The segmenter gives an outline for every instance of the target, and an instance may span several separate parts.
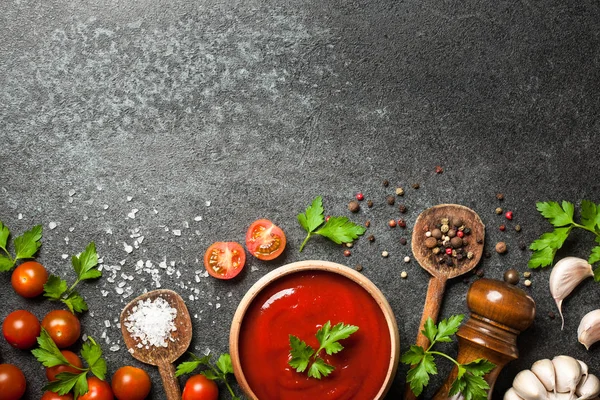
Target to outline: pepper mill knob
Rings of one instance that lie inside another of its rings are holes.
[[[497,366],[484,377],[490,388],[487,399],[491,399],[494,384],[500,372],[506,363],[518,358],[517,336],[532,324],[535,316],[535,301],[522,290],[503,281],[487,279],[479,279],[472,284],[467,295],[467,305],[471,312],[470,319],[461,326],[457,333],[459,349],[457,359],[459,363],[464,364],[483,357]],[[436,400],[449,399],[448,393],[453,382],[456,378],[458,371],[456,365],[445,382],[433,398]],[[453,399],[462,398],[456,395]]]

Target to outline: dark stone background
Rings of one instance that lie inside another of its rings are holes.
[[[551,227],[535,210],[536,200],[600,200],[599,144],[600,6],[595,0],[539,1],[305,1],[127,1],[0,0],[0,219],[17,234],[40,222],[45,228],[39,259],[53,273],[73,279],[72,267],[62,256],[76,254],[95,240],[106,272],[99,281],[79,285],[91,308],[81,317],[84,333],[101,339],[111,373],[124,364],[141,365],[126,352],[115,323],[124,304],[147,289],[155,288],[150,273],[135,274],[136,262],[175,263],[174,271],[159,268],[160,286],[178,291],[186,300],[194,325],[193,352],[228,352],[228,333],[234,310],[248,288],[266,273],[293,260],[320,259],[364,267],[364,272],[386,295],[397,317],[403,352],[414,341],[429,276],[413,261],[403,264],[411,248],[399,245],[422,210],[437,203],[456,202],[475,209],[487,225],[486,249],[493,253],[479,264],[488,278],[500,278],[509,266],[525,273],[529,252],[518,249]],[[500,398],[518,372],[539,359],[567,353],[588,363],[592,372],[600,373],[597,345],[588,352],[577,342],[576,331],[581,316],[599,305],[600,286],[589,279],[565,303],[566,329],[547,315],[556,309],[548,289],[549,269],[533,272],[533,287],[525,289],[536,299],[538,313],[533,327],[518,339],[522,358],[503,369],[493,397]],[[194,271],[203,271],[202,256],[210,242],[225,240],[243,241],[246,227],[260,216],[271,219],[285,230],[289,243],[284,257],[269,263],[250,259],[238,280],[220,281],[202,276],[196,284]],[[370,221],[375,243],[360,238],[347,259],[339,246],[324,240],[312,239],[302,254],[298,250],[305,233],[295,220],[316,195],[323,195],[327,214],[348,215],[346,205],[359,190],[376,205],[349,217],[358,222]],[[40,365],[27,353],[12,348],[0,340],[1,361],[19,365],[28,377],[27,399],[38,399],[45,381]],[[41,318],[56,304],[19,298],[10,287],[10,273],[0,275],[2,318],[14,309],[27,308]],[[467,312],[465,298],[468,287],[460,278],[449,283],[441,316]],[[386,221],[401,214],[384,200],[399,185],[406,188],[407,230],[387,228]],[[590,233],[576,232],[559,255],[588,256],[593,243]],[[407,368],[400,366],[389,400],[400,398]],[[505,220],[493,212],[500,205],[515,212],[506,232],[497,229]],[[451,367],[441,360],[439,377],[433,379],[425,397],[431,396]],[[165,398],[156,369],[146,366],[154,381],[152,399]],[[495,242],[506,240],[509,253],[501,257],[493,252]],[[146,238],[130,255],[122,243],[133,245],[135,233]],[[124,281],[121,272],[136,276],[133,281]],[[505,202],[497,202],[495,193],[504,192]],[[409,279],[400,280],[400,271],[407,270]],[[443,175],[433,172],[437,164],[444,168]],[[518,222],[524,229],[519,235],[513,228]],[[114,289],[125,282],[123,296]],[[455,355],[455,343],[445,349]],[[138,208],[135,220],[127,215]]]

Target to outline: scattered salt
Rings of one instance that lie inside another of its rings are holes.
[[[19,213],[18,215],[18,219],[21,220],[23,217],[22,213]]]
[[[72,197],[76,192],[74,189],[70,189],[68,192],[69,196],[70,196]]]
[[[181,230],[177,229],[173,230],[172,233],[176,236],[181,236]]]
[[[202,216],[196,216],[194,219],[194,221],[202,221]]]
[[[69,232],[73,232],[74,231],[74,227],[70,227],[69,230]]]
[[[130,213],[127,214],[129,218],[134,219],[135,219],[136,215],[136,213],[140,210],[133,208],[135,209],[132,209]]]
[[[115,352],[119,350],[120,348],[120,346],[115,344],[116,345],[112,345],[109,349],[111,349],[109,350]]]
[[[205,203],[206,207],[212,206],[211,205],[211,201],[206,201]]]
[[[48,225],[49,229],[53,230],[54,229],[57,227],[57,223],[55,222],[50,222]]]
[[[113,233],[111,228],[107,228],[106,231],[107,234],[112,234]]]
[[[127,196],[127,201],[129,202],[134,198],[132,196]]]
[[[109,320],[105,320],[104,323],[105,327],[109,328],[111,325],[110,321]]]
[[[124,246],[124,250],[128,253],[132,253],[133,251],[133,247],[124,242],[123,244]]]
[[[116,293],[120,295],[124,293],[124,289],[122,287],[118,287],[116,288],[115,289]]]
[[[69,197],[68,201],[69,203],[73,203],[73,198],[71,197]]]
[[[108,204],[104,204],[103,207],[104,210],[107,210],[109,208]]]
[[[66,259],[70,256],[67,254],[63,254],[61,255],[62,259]]]
[[[150,346],[159,347],[166,347],[169,341],[173,340],[171,333],[178,330],[174,322],[177,314],[177,310],[169,305],[165,299],[158,297],[153,301],[149,299],[145,301],[140,301],[131,310],[124,320],[124,324],[131,337],[138,341],[138,347],[146,346],[147,350]]]

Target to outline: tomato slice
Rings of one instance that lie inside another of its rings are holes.
[[[214,277],[220,279],[230,279],[238,275],[244,267],[246,256],[243,248],[238,242],[214,242],[207,250],[204,257],[204,265],[209,274]]]
[[[286,244],[286,237],[283,231],[269,220],[265,219],[259,219],[251,224],[246,234],[246,246],[249,252],[258,259],[265,260],[272,260],[281,255],[285,248]]]

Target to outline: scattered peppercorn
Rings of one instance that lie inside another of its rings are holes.
[[[388,226],[392,228],[395,227],[396,227],[397,224],[395,220],[393,219],[392,219],[388,221]]]
[[[479,268],[481,269],[477,269],[476,274],[477,276],[481,278],[482,277],[484,276],[484,272],[483,269]]]
[[[505,214],[505,218],[509,220],[512,220],[513,218],[513,212],[511,211],[507,211]]]
[[[370,227],[371,222],[369,221],[371,220],[366,220],[364,225],[366,226],[364,227],[368,227],[366,228]]]
[[[450,248],[446,248],[446,249],[445,251],[447,255],[451,255],[452,253],[452,249]]]
[[[424,243],[425,245],[428,249],[432,249],[437,246],[437,239],[433,238],[434,237],[430,237],[426,239]]]
[[[412,183],[412,188],[414,189],[418,189],[420,188],[420,184],[418,183],[414,183],[413,185]]]
[[[352,242],[348,242],[344,245],[346,245],[346,247],[351,248],[353,247],[353,243]]]
[[[369,208],[373,207],[373,202],[372,200],[368,200],[367,203],[367,205]]]
[[[352,213],[356,213],[360,210],[360,206],[358,202],[354,200],[353,200],[348,203],[348,208]]]
[[[383,181],[383,185],[384,187],[388,187],[389,183],[389,182],[387,179]]]
[[[374,235],[371,235],[367,237],[367,240],[371,242],[373,242],[375,239]]]
[[[387,258],[389,255],[390,254],[386,251],[382,251],[381,255],[383,256],[381,257]]]
[[[400,213],[406,213],[407,211],[407,207],[403,204],[402,204],[398,206]]]
[[[496,196],[496,198],[500,201],[504,200],[504,195],[501,193],[497,193]]]
[[[528,279],[527,278],[524,282],[524,284],[526,287],[530,287],[532,284],[532,282]]]
[[[551,311],[549,312],[548,313],[548,317],[551,319],[555,319],[555,313]]]
[[[450,242],[451,246],[456,249],[461,247],[463,244],[463,239],[462,239],[458,237],[453,237]]]
[[[364,195],[360,192],[358,192],[355,197],[356,197],[356,200],[360,201],[364,200]]]
[[[438,166],[435,167],[435,171],[438,175],[439,174],[443,173],[443,169],[442,167],[438,165]]]
[[[406,271],[402,271],[400,275],[402,279],[406,279],[408,275]]]
[[[398,222],[398,226],[402,228],[406,228],[406,224],[405,220],[401,219],[399,219]]]
[[[400,242],[402,245],[406,245],[407,243],[407,239],[403,237],[404,238],[400,238]]]
[[[345,257],[349,257],[351,255],[351,251],[349,250],[344,250],[343,254],[344,254]]]
[[[495,210],[495,213],[498,215],[502,214],[503,210],[501,207],[497,207]]]
[[[526,279],[527,278],[531,277],[531,272],[527,271],[523,273],[523,275]]]
[[[458,237],[463,238],[464,236],[464,232],[462,231],[458,231],[456,234]]]
[[[465,235],[470,235],[471,233],[471,229],[469,228],[464,228],[463,231]]]
[[[411,260],[409,256],[405,256],[404,258],[404,262],[407,263],[411,261],[409,260]]]
[[[513,268],[507,270],[504,274],[504,281],[510,284],[515,285],[519,282],[519,274],[517,270]]]
[[[358,264],[355,266],[355,270],[359,272],[363,270],[363,269],[362,265]]]
[[[496,252],[500,254],[503,254],[507,252],[507,246],[505,242],[498,242],[495,247]]]
[[[447,236],[451,238],[454,238],[457,234],[456,230],[452,229],[449,229],[447,233]]]
[[[521,232],[522,228],[519,224],[517,224],[514,229],[515,229],[516,232]]]
[[[386,197],[386,200],[389,205],[394,205],[395,201],[395,198],[392,196],[390,195]]]
[[[525,250],[527,249],[527,245],[524,243],[520,243],[519,246],[520,250],[524,251]]]
[[[431,230],[431,236],[437,239],[441,239],[442,237],[442,233],[440,229],[438,228]]]
[[[396,195],[399,196],[403,196],[404,194],[404,189],[401,187],[397,187],[395,191]]]
[[[506,226],[503,224],[499,226],[499,230],[501,231],[505,231],[506,230]]]

